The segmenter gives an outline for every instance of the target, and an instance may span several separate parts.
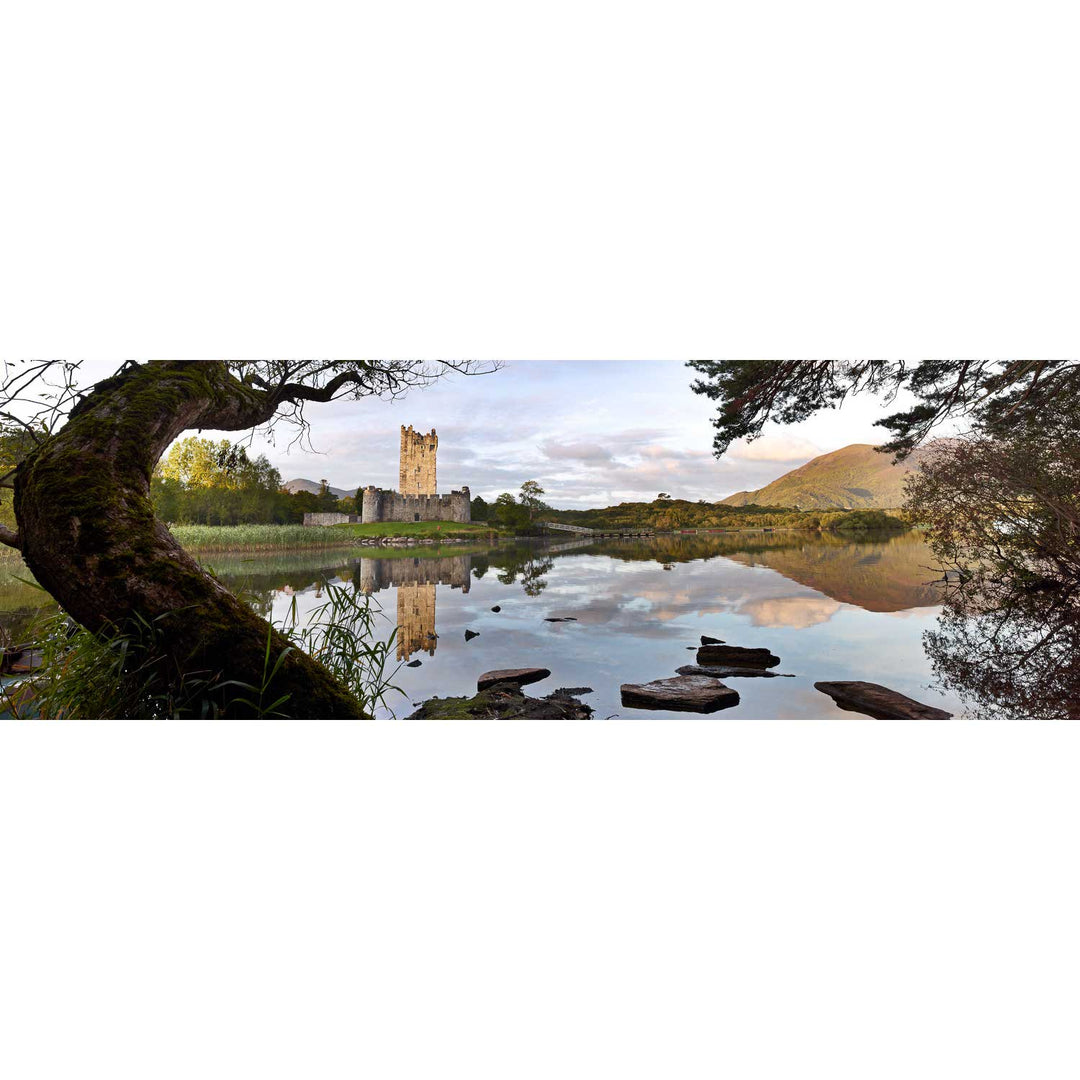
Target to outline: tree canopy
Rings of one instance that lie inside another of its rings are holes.
[[[904,456],[949,418],[966,418],[972,427],[1001,433],[1024,417],[1035,417],[1056,401],[1080,395],[1080,360],[982,360],[772,360],[764,361],[693,360],[688,364],[702,376],[692,383],[692,390],[718,403],[713,449],[721,457],[736,438],[759,438],[766,423],[795,424],[823,409],[837,408],[852,395],[870,393],[883,394],[888,404],[903,389],[915,396],[915,404],[890,414],[877,421],[891,436],[882,449]]]

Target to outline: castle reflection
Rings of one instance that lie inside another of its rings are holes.
[[[391,587],[397,588],[397,657],[399,661],[408,660],[414,653],[424,652],[433,657],[437,646],[436,621],[436,586],[442,585],[468,592],[471,578],[471,555],[384,559],[376,558],[361,558],[354,577],[362,591],[369,595]]]

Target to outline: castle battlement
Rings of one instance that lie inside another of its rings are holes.
[[[403,495],[432,495],[437,493],[436,463],[438,440],[435,428],[427,435],[414,431],[411,424],[407,429],[403,424],[401,428],[399,478],[399,492]]]
[[[436,485],[438,436],[434,428],[426,435],[402,424],[400,450],[399,491],[390,491],[369,485],[363,489],[361,513],[363,522],[447,521],[465,523],[471,521],[470,490],[466,485],[447,494],[438,494]]]

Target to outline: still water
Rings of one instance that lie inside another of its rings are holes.
[[[392,681],[406,693],[391,696],[381,716],[406,716],[426,697],[474,694],[478,675],[493,668],[549,667],[552,677],[528,689],[538,697],[560,687],[593,687],[584,698],[598,717],[685,718],[690,714],[622,708],[619,684],[665,678],[693,659],[702,634],[744,647],[767,647],[783,661],[775,670],[795,678],[730,678],[724,681],[740,692],[740,703],[706,719],[820,718],[859,719],[813,687],[819,680],[861,680],[879,683],[961,716],[962,702],[931,688],[932,670],[920,642],[924,630],[934,627],[940,598],[929,548],[914,534],[858,541],[780,531],[767,533],[675,535],[655,539],[457,548],[405,548],[367,557],[370,551],[257,559],[210,555],[205,560],[223,580],[279,624],[294,603],[301,618],[324,602],[327,580],[363,590],[380,606],[385,637],[399,626],[395,652],[401,665]]]

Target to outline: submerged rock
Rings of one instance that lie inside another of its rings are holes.
[[[713,678],[697,676],[682,675],[677,677],[659,680],[643,684],[623,684],[620,688],[622,705],[629,708],[656,709],[710,713],[739,704],[739,693]]]
[[[544,621],[553,623],[573,621],[579,621],[574,617],[545,617]]]
[[[594,692],[593,688],[587,687],[571,687],[567,688],[559,688],[554,691],[552,696],[558,695],[561,696],[578,696],[586,694],[590,694]]]
[[[418,667],[422,665],[422,661],[418,659],[410,662],[405,666],[412,668]]]
[[[815,688],[832,697],[840,709],[862,713],[878,719],[911,719],[944,720],[951,719],[952,713],[920,703],[904,695],[877,684],[859,681],[815,682]]]
[[[503,681],[479,692],[472,698],[433,698],[423,703],[408,719],[575,719],[587,719],[594,713],[591,708],[564,691],[558,690],[544,698],[530,698],[514,683]]]
[[[479,636],[479,632],[475,632],[468,629],[466,629],[464,635],[466,642],[478,636]]]
[[[517,669],[498,669],[486,672],[479,676],[477,684],[478,691],[483,691],[499,683],[506,682],[518,686],[527,685],[545,679],[551,675],[551,670],[544,668],[519,668]]]
[[[781,659],[764,648],[745,648],[723,644],[711,644],[700,647],[697,652],[697,660],[699,664],[707,666],[746,666],[766,668],[777,666]]]
[[[676,669],[678,674],[703,676],[715,678],[736,677],[757,677],[766,678],[783,677],[794,678],[793,674],[785,674],[769,671],[763,668],[756,668],[748,666],[715,666],[685,665]]]
[[[497,605],[494,605],[490,610],[495,613],[497,613],[501,611],[501,606]]]

